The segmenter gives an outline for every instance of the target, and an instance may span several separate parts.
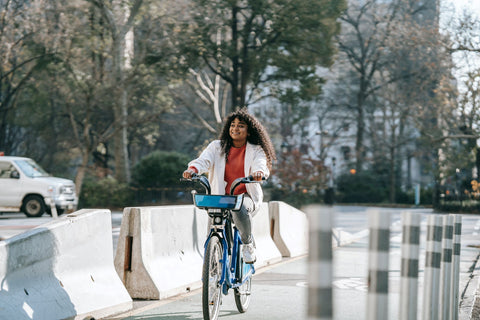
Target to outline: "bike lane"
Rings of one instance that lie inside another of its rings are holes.
[[[228,296],[222,296],[222,304],[220,308],[219,319],[247,319],[251,320],[278,319],[304,319],[306,312],[306,267],[306,257],[286,259],[277,264],[257,270],[252,282],[252,297],[248,311],[243,314],[239,313],[234,302],[234,291],[230,289]],[[151,302],[137,301],[132,314],[126,313],[113,319],[171,319],[176,320],[203,319],[201,300],[201,290],[196,290],[187,294],[162,301]]]
[[[249,309],[244,315],[237,311],[232,290],[228,296],[223,296],[219,319],[247,319],[251,320],[262,319],[306,319],[307,301],[307,256],[291,259],[285,259],[280,263],[258,270],[252,281],[252,297]],[[350,244],[335,248],[333,252],[334,270],[333,288],[334,319],[357,320],[365,319],[366,315],[368,253],[368,232],[361,231],[357,233],[363,235]],[[461,260],[460,269],[460,296],[462,296],[459,319],[467,319],[477,287],[478,271],[478,261],[480,238],[478,234],[480,223],[480,216],[464,216],[463,223]],[[202,319],[201,290],[197,290],[187,294],[162,301],[135,301],[135,308],[130,312],[113,318],[115,319],[171,319],[175,320]],[[401,217],[399,213],[393,215],[390,231],[389,314],[390,319],[398,319],[401,248]],[[421,319],[423,287],[423,274],[426,220],[426,214],[422,219],[420,266],[418,284],[418,314]]]

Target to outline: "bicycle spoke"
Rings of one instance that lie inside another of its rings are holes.
[[[206,251],[203,275],[204,282],[203,285],[203,303],[204,319],[211,320],[217,319],[219,311],[219,307],[221,302],[221,292],[220,283],[222,268],[222,263],[220,259],[222,255],[221,243],[217,237],[212,237],[209,243]]]

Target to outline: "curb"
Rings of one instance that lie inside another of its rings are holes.
[[[480,319],[480,265],[479,261],[480,255],[479,253],[476,258],[469,271],[471,271],[470,280],[465,290],[462,295],[462,300],[461,311],[461,315],[464,315],[460,319],[464,320],[471,319]]]

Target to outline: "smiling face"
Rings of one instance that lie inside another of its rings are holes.
[[[233,145],[236,147],[240,147],[244,145],[246,143],[248,134],[248,127],[246,123],[237,118],[235,118],[231,123],[229,132],[231,137],[233,141]]]

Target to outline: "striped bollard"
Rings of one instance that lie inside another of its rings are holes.
[[[307,311],[308,319],[333,319],[333,313],[332,282],[333,281],[332,268],[332,233],[333,219],[332,208],[316,206],[311,206],[306,209],[309,221],[309,245],[308,266],[309,270],[308,275],[308,307]]]
[[[442,253],[440,271],[440,285],[439,290],[440,294],[439,305],[439,320],[446,320],[450,319],[451,289],[452,260],[453,242],[452,244],[453,236],[453,216],[449,215],[445,215],[443,218],[442,249]]]
[[[402,215],[403,227],[402,238],[401,261],[401,274],[399,320],[412,320],[417,319],[417,306],[418,284],[419,257],[420,231],[420,215],[416,213],[404,212]]]
[[[425,259],[424,280],[423,307],[423,320],[438,320],[439,287],[441,258],[443,221],[442,216],[436,215],[429,215],[427,219],[427,235]]]
[[[371,320],[381,320],[388,319],[388,277],[389,263],[390,233],[390,214],[377,211],[369,211],[369,250],[368,273],[368,287],[366,319]]]
[[[454,320],[458,320],[459,306],[459,283],[460,263],[461,241],[462,216],[458,215],[454,215],[453,242],[452,268],[452,278],[451,287],[452,291],[451,300],[451,306],[450,319]]]

